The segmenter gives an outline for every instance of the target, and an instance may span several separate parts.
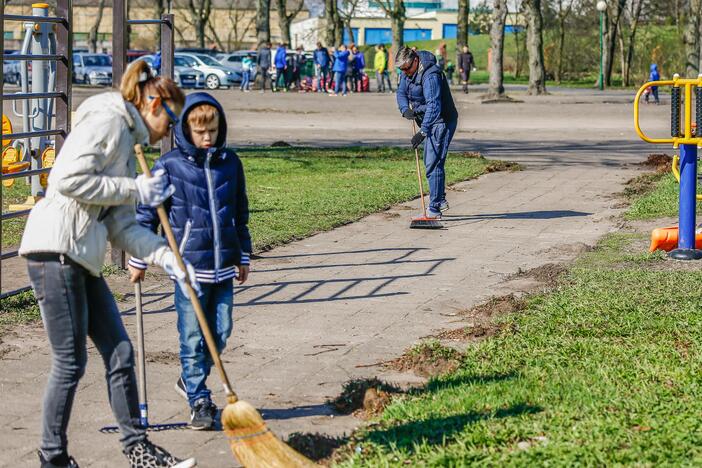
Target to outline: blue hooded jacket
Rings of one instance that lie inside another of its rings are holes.
[[[335,59],[332,70],[333,72],[346,73],[348,66],[348,61],[350,53],[348,50],[340,51],[342,50],[337,50],[334,54]]]
[[[649,81],[656,81],[660,80],[660,75],[659,73],[657,64],[651,64],[650,66],[650,70]]]
[[[363,53],[359,50],[357,54],[354,55],[353,66],[355,71],[363,71],[365,68],[365,57]]]
[[[314,64],[319,66],[323,68],[328,67],[330,59],[328,51],[325,47],[320,48],[322,49],[317,49],[313,52],[313,56]]]
[[[283,69],[287,66],[286,59],[286,47],[280,46],[276,49],[274,61],[274,66],[278,69]]]
[[[236,266],[248,264],[252,245],[248,227],[249,211],[242,163],[234,151],[226,148],[226,134],[227,126],[224,112],[220,104],[208,93],[198,92],[187,96],[180,119],[175,128],[176,148],[159,158],[154,165],[153,170],[163,169],[176,190],[174,195],[164,204],[182,255],[196,270],[198,281],[205,283],[217,283],[235,277]],[[219,111],[219,132],[215,144],[209,149],[195,147],[186,135],[185,124],[189,112],[195,107],[204,104],[213,105]],[[141,203],[137,207],[137,221],[154,232],[158,230],[159,220],[155,209]],[[130,265],[144,269],[147,265],[132,257]]]
[[[421,129],[425,134],[429,134],[432,126],[438,123],[447,123],[457,121],[458,113],[453,100],[448,83],[444,74],[437,65],[435,56],[431,53],[426,51],[418,51],[420,63],[415,76],[409,77],[402,74],[396,95],[397,102],[400,113],[404,113],[410,107],[416,112],[418,122],[421,122]]]

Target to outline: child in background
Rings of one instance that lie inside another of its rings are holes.
[[[248,55],[242,59],[242,80],[240,88],[241,91],[248,92],[250,91],[250,83],[251,77],[253,70],[254,62],[252,56]]]
[[[656,81],[660,80],[660,76],[657,64],[650,64],[650,70],[649,81]],[[660,104],[658,89],[658,86],[653,86],[649,88],[654,98],[654,104]],[[645,102],[649,104],[649,98],[650,94],[645,94]]]
[[[233,278],[242,284],[247,280],[249,269],[249,258],[252,247],[248,226],[249,214],[243,167],[236,153],[225,146],[227,125],[221,105],[208,93],[198,92],[187,96],[180,120],[176,126],[176,148],[156,161],[154,168],[163,170],[176,192],[165,206],[183,257],[195,267],[195,274],[201,287],[200,301],[214,336],[218,351],[222,351],[232,330]],[[177,313],[182,373],[175,386],[177,392],[188,400],[190,408],[190,425],[193,430],[206,430],[214,428],[217,408],[212,401],[206,381],[213,363],[188,296],[180,287],[176,286],[174,300]],[[140,224],[156,232],[159,223],[156,211],[147,205],[139,204],[137,218]],[[131,258],[129,264],[132,282],[143,278],[146,265],[136,258]]]
[[[450,61],[448,61],[446,67],[446,74],[449,84],[449,85],[453,85],[453,75],[455,71],[455,65]]]

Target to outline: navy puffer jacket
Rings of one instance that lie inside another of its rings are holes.
[[[447,123],[457,121],[458,113],[453,100],[447,80],[442,70],[437,66],[435,56],[428,51],[418,51],[420,62],[417,72],[410,78],[402,74],[396,95],[397,102],[400,113],[404,113],[410,107],[415,111],[419,125],[425,134],[429,134],[433,125],[437,123]]]
[[[242,163],[234,151],[225,147],[227,126],[225,116],[220,104],[208,93],[198,92],[187,96],[183,110],[175,130],[176,148],[157,160],[152,170],[163,169],[176,190],[165,206],[183,257],[195,267],[199,282],[216,283],[234,277],[237,266],[249,263],[249,254],[252,249],[251,237],[247,225],[249,218],[248,202]],[[208,104],[217,108],[219,113],[219,133],[215,145],[208,149],[196,148],[186,136],[184,126],[188,114],[194,106]],[[155,208],[140,204],[137,208],[137,221],[156,232],[159,223]],[[138,268],[143,266],[133,258],[129,263]]]

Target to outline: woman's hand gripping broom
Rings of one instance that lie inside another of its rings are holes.
[[[268,429],[264,421],[256,409],[248,403],[239,400],[232,388],[222,363],[199,300],[186,274],[184,282],[211,356],[223,383],[228,402],[222,413],[222,425],[229,439],[231,450],[238,460],[247,468],[311,467],[316,466],[313,462],[297,452],[281,441]],[[171,249],[181,270],[186,271],[185,265],[181,256],[164,207],[160,204],[157,208],[158,217]],[[139,163],[146,177],[152,176],[140,144],[135,146],[135,152]]]

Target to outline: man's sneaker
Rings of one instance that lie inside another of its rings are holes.
[[[159,468],[163,467],[174,468],[190,468],[196,466],[197,462],[193,457],[186,460],[181,460],[173,456],[162,448],[155,445],[148,440],[144,440],[133,447],[130,451],[125,453],[130,464],[130,468]]]
[[[41,464],[41,468],[79,468],[79,466],[74,459],[64,452],[47,460],[42,452],[38,450],[38,454]]]
[[[439,220],[442,218],[442,215],[440,211],[438,212],[431,209],[428,209],[426,212],[426,218],[430,219],[434,219]]]
[[[449,204],[447,200],[445,198],[440,204],[439,210],[443,213],[444,212],[450,209]]]
[[[175,391],[183,398],[184,398],[187,402],[188,398],[186,387],[183,379],[181,375],[174,386]]]
[[[195,430],[210,430],[214,428],[217,411],[217,407],[207,398],[201,398],[195,402],[193,407],[191,410],[191,418],[190,427]]]

